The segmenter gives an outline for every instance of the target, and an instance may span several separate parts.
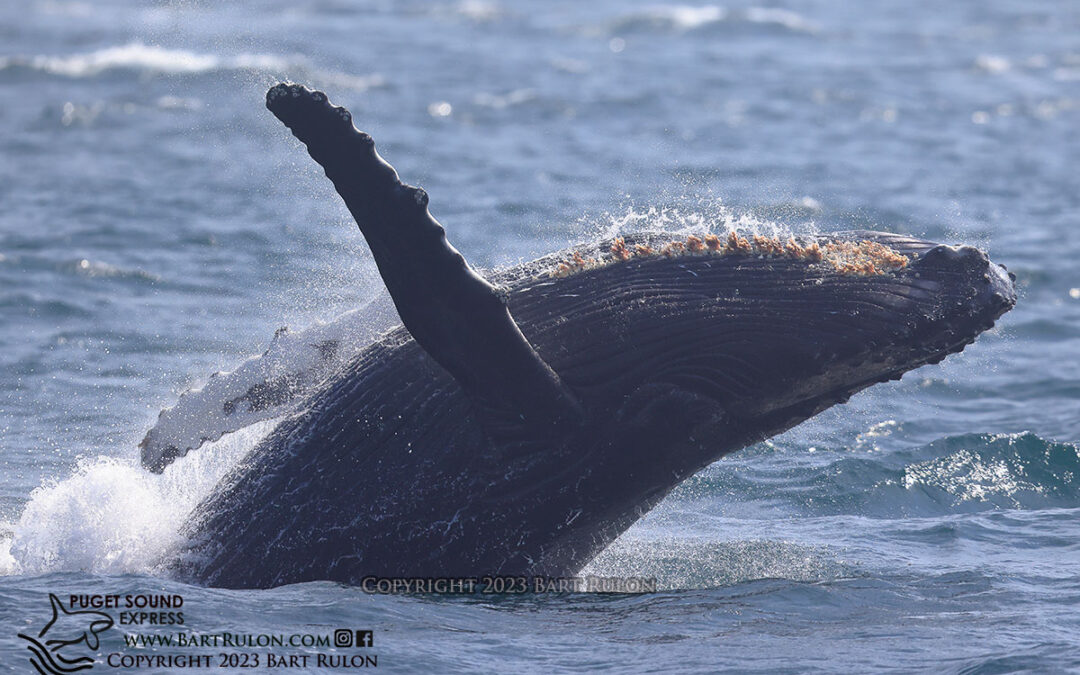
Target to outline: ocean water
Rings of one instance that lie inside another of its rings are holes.
[[[38,630],[49,618],[49,594],[180,595],[188,632],[322,635],[340,627],[373,630],[377,668],[393,672],[922,671],[969,673],[1080,671],[1080,171],[1080,9],[1048,0],[876,3],[734,1],[723,4],[301,0],[248,3],[29,0],[0,6],[0,671],[32,672],[22,632]],[[205,589],[171,580],[156,567],[190,509],[270,425],[248,428],[192,453],[156,477],[139,469],[137,442],[183,391],[265,349],[278,326],[301,329],[363,305],[384,292],[368,251],[322,172],[262,105],[267,86],[286,78],[321,88],[350,109],[406,180],[425,187],[453,242],[476,266],[498,268],[603,234],[642,227],[740,227],[772,232],[873,228],[978,245],[1018,275],[1019,305],[964,353],[863,393],[788,433],[724,459],[686,482],[590,565],[591,574],[655,577],[660,591],[648,594],[376,595],[326,582],[255,591]],[[169,635],[175,626],[129,625],[103,631],[94,672],[109,671],[108,653],[173,655],[177,649],[126,647],[123,634]],[[343,672],[314,658],[361,652],[302,646],[276,652],[310,657],[308,665],[280,672]],[[130,670],[173,673],[167,665]]]

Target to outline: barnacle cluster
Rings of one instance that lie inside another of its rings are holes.
[[[720,256],[753,256],[767,258],[785,258],[803,260],[811,264],[827,264],[840,274],[858,276],[874,276],[898,270],[908,265],[908,258],[883,244],[867,240],[859,241],[838,241],[821,244],[815,240],[804,244],[791,237],[786,242],[777,238],[758,235],[744,237],[733,231],[724,238],[712,233],[702,236],[688,235],[685,240],[670,241],[658,247],[654,244],[628,244],[623,237],[615,238],[606,252],[602,251],[595,257],[587,257],[575,250],[569,257],[558,262],[551,275],[560,278],[582,271],[637,258],[715,255]]]
[[[824,259],[832,264],[839,273],[847,275],[870,276],[883,274],[904,268],[909,260],[906,256],[878,242],[864,240],[859,242],[831,242],[825,245]]]

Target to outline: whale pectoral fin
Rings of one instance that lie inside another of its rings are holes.
[[[325,94],[292,84],[278,84],[268,91],[266,107],[306,145],[312,158],[324,168],[364,235],[404,325],[419,345],[455,379],[469,395],[487,408],[518,417],[528,427],[550,428],[581,417],[580,407],[572,393],[530,345],[511,316],[499,291],[473,270],[447,240],[443,227],[427,212],[428,196],[422,189],[401,183],[396,171],[377,154],[371,136],[354,128],[349,111],[331,105]]]

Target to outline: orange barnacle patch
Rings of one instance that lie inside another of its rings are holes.
[[[799,244],[792,236],[784,247],[784,252],[788,257],[796,259],[803,258],[806,254],[806,249]]]
[[[752,236],[753,247],[758,253],[770,256],[776,256],[783,255],[784,251],[784,247],[777,239],[758,235]]]
[[[596,266],[596,261],[592,258],[584,258],[580,252],[575,251],[569,260],[560,261],[551,274],[555,278],[563,278],[580,271],[582,271]]]
[[[585,268],[595,265],[595,260],[591,258],[585,259],[579,252],[575,251],[573,255],[572,265],[579,270],[587,269]]]
[[[875,265],[893,269],[899,269],[905,267],[908,263],[908,258],[892,249],[878,242],[864,241],[861,245],[865,254]]]
[[[752,248],[750,244],[746,239],[739,236],[736,232],[732,231],[729,235],[723,252],[731,254],[737,253],[740,254],[748,254],[752,252]]]
[[[662,254],[668,257],[674,257],[680,255],[684,252],[685,246],[682,242],[671,242],[664,246],[664,247],[661,251]]]
[[[564,278],[570,275],[574,271],[569,265],[564,262],[560,262],[552,273],[552,276],[558,278]]]
[[[615,258],[621,261],[626,261],[631,257],[631,253],[626,246],[625,241],[622,237],[619,237],[614,239],[610,249]]]
[[[824,248],[823,259],[831,264],[841,274],[861,276],[871,276],[883,274],[901,269],[909,263],[907,258],[885,245],[867,240],[859,242],[830,242]]]
[[[724,241],[714,233],[702,236],[688,235],[685,240],[666,243],[657,251],[647,243],[628,245],[623,237],[614,238],[610,246],[611,257],[590,258],[577,251],[569,252],[569,257],[557,262],[551,276],[560,278],[608,264],[627,261],[634,257],[647,257],[661,255],[671,258],[686,255],[703,253],[768,256],[804,260],[810,263],[827,262],[839,275],[870,276],[887,274],[906,267],[909,259],[888,246],[871,240],[813,242],[804,246],[791,236],[786,242],[777,238],[753,234],[747,239],[732,230]]]

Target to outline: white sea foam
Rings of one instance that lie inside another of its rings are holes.
[[[621,18],[615,25],[615,30],[631,29],[638,27],[644,27],[681,32],[694,30],[723,21],[728,15],[727,9],[714,5],[697,6],[681,5],[658,5],[638,10]]]
[[[4,528],[8,533],[0,533],[0,575],[79,571],[99,574],[152,573],[168,550],[180,542],[179,530],[188,514],[206,496],[226,472],[245,456],[275,423],[271,421],[246,428],[173,463],[160,476],[143,470],[135,461],[104,457],[81,461],[72,476],[35,489],[17,522]]]
[[[0,57],[0,71],[12,68],[25,68],[59,76],[75,78],[92,77],[108,71],[122,70],[169,75],[195,74],[218,71],[253,70],[267,72],[276,76],[283,76],[298,69],[307,71],[316,79],[333,86],[362,90],[384,85],[385,80],[377,74],[357,75],[335,71],[318,69],[311,66],[304,57],[296,55],[289,57],[271,54],[241,53],[227,56],[181,49],[172,49],[135,41],[123,45],[107,47],[90,52],[65,55],[17,55]]]
[[[485,21],[490,21],[498,17],[502,11],[497,3],[483,0],[464,0],[455,6],[454,11],[458,14],[471,20],[480,22]]]
[[[98,74],[110,69],[134,69],[174,74],[203,72],[218,69],[254,68],[259,69],[285,68],[288,63],[279,57],[256,54],[243,54],[230,57],[224,57],[179,49],[171,49],[135,42],[124,45],[109,47],[88,53],[59,56],[44,55],[28,56],[14,56],[0,58],[0,69],[16,66],[22,66],[66,77],[84,77]]]
[[[1012,68],[1012,64],[1008,58],[1002,56],[985,54],[980,54],[975,61],[975,67],[980,70],[993,74],[1000,74],[1008,71]]]
[[[779,27],[792,32],[813,33],[819,30],[819,26],[798,13],[788,10],[770,7],[751,7],[736,9],[730,9],[716,5],[707,5],[697,6],[677,4],[665,4],[645,8],[622,18],[615,26],[616,30],[629,29],[642,26],[678,32],[684,32],[698,30],[722,23],[747,23]]]
[[[698,7],[681,5],[655,7],[650,13],[651,18],[662,21],[668,21],[675,28],[679,30],[690,30],[721,21],[727,16],[726,10],[714,5],[710,5]]]
[[[925,487],[941,490],[955,497],[958,502],[971,501],[987,501],[995,497],[1007,498],[1019,505],[1014,496],[1021,493],[1044,494],[1044,487],[1026,479],[1025,467],[1021,458],[1013,456],[984,456],[974,450],[962,449],[952,454],[912,465],[905,469],[903,484],[906,489]]]
[[[762,24],[768,24],[782,27],[794,32],[803,32],[812,33],[819,30],[818,26],[798,13],[786,9],[767,7],[750,7],[745,10],[745,17],[748,22]]]

